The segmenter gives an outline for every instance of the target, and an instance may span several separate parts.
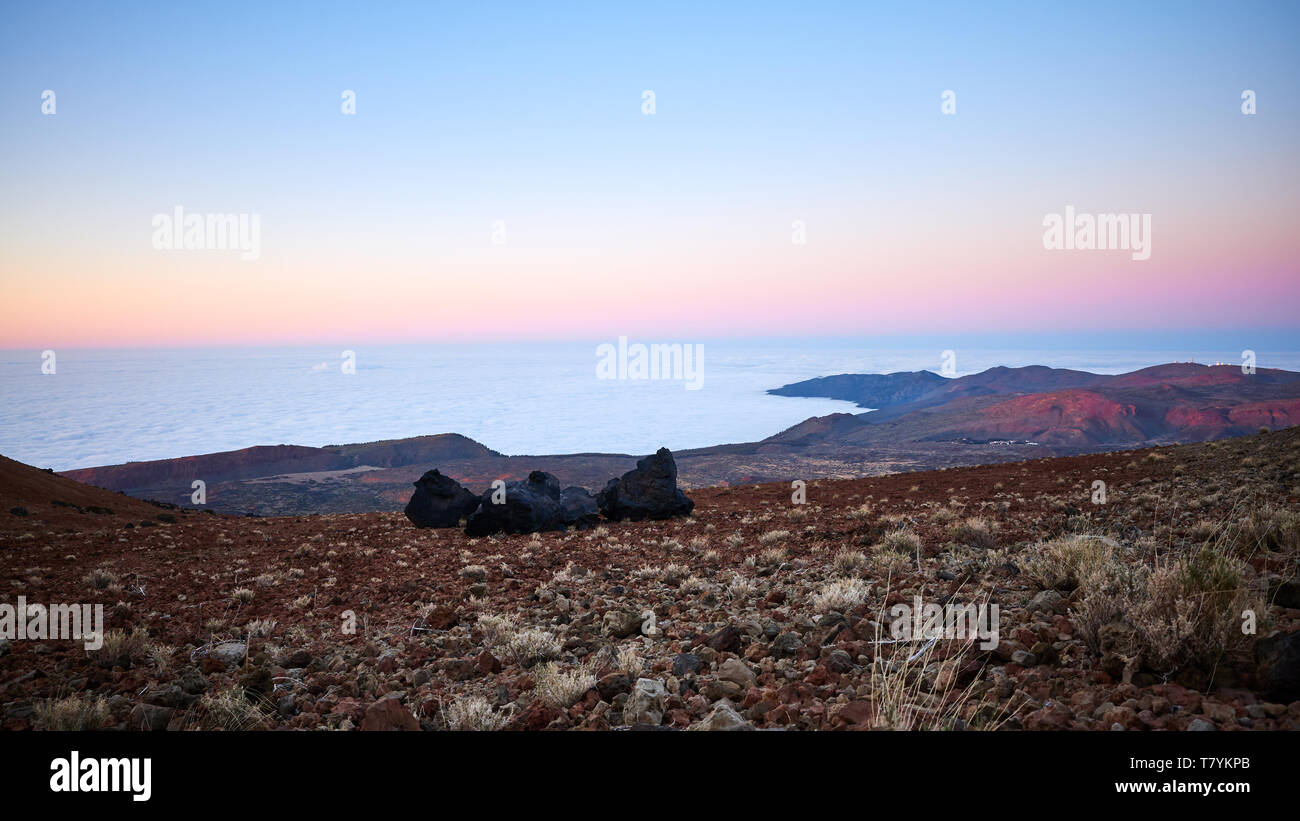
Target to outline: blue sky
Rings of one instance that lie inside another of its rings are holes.
[[[27,320],[24,335],[0,343],[278,340],[270,318],[223,325],[221,309],[188,317],[194,339],[149,317],[180,307],[171,295],[132,314],[133,295],[108,316],[95,311],[113,300],[86,287],[97,275],[133,294],[147,281],[161,293],[199,272],[230,284],[221,294],[206,294],[219,307],[300,294],[345,301],[348,281],[399,294],[412,280],[459,282],[483,276],[502,292],[522,292],[512,322],[541,300],[526,283],[548,276],[562,292],[594,293],[617,270],[630,279],[664,275],[670,289],[699,289],[698,306],[668,331],[707,334],[860,334],[850,312],[825,319],[813,294],[785,294],[783,282],[836,294],[890,329],[944,332],[934,293],[986,282],[994,308],[1010,300],[1043,313],[1029,334],[1058,322],[1079,330],[1062,278],[1091,277],[1117,301],[1137,299],[1160,326],[1295,328],[1297,271],[1293,219],[1300,189],[1300,4],[7,4],[0,13],[0,284]],[[1164,236],[1189,237],[1180,254],[1136,272],[1099,260],[1040,259],[1035,222],[1045,212],[1076,202],[1084,210],[1154,211]],[[164,266],[147,245],[149,216],[179,203],[192,210],[264,214],[268,252],[255,278],[237,264],[166,257]],[[525,258],[489,270],[461,264],[494,219],[521,249],[600,249],[600,259],[533,269]],[[582,307],[610,320],[600,333],[649,330],[643,317],[670,304],[638,296],[653,310],[593,296]],[[820,243],[812,260],[788,261],[773,251],[798,217]],[[1228,311],[1217,289],[1255,278],[1264,284],[1256,307]],[[75,312],[30,295],[40,282],[87,295]],[[282,310],[286,338],[303,339],[321,305]],[[384,309],[357,299],[357,335],[376,334]],[[1258,93],[1259,115],[1243,119],[1236,100],[1245,87]],[[466,316],[491,316],[492,306],[455,292]],[[938,117],[939,92],[957,90],[958,116]],[[1115,317],[1115,332],[1147,328],[1142,312]],[[40,115],[40,90],[55,89],[57,118]],[[563,334],[575,320],[527,327],[542,337]],[[357,116],[338,112],[343,88],[357,92]],[[918,295],[906,300],[890,283],[915,277]],[[656,92],[657,114],[640,113],[642,90]],[[399,339],[418,337],[418,322],[404,318]],[[80,337],[65,316],[100,330]],[[1124,297],[1135,274],[1151,286]]]

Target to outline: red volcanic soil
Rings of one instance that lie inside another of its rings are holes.
[[[471,539],[458,530],[416,530],[400,514],[378,513],[246,518],[161,508],[0,460],[0,603],[104,603],[112,651],[88,651],[77,641],[9,641],[0,645],[0,727],[15,730],[60,726],[59,715],[109,728],[438,729],[463,725],[464,706],[477,703],[508,729],[604,729],[639,724],[681,728],[736,724],[761,728],[842,729],[946,727],[1052,729],[1300,729],[1300,701],[1274,688],[1255,660],[1257,639],[1300,628],[1293,577],[1300,555],[1300,429],[1210,443],[856,479],[808,481],[806,504],[794,504],[789,483],[692,490],[697,509],[689,520],[604,524],[596,530]],[[1199,656],[1158,664],[1119,620],[1095,647],[1080,614],[1096,602],[1082,586],[1045,581],[1042,563],[1069,534],[1083,534],[1098,553],[1140,575],[1184,561],[1210,540],[1239,575],[1242,595],[1256,596],[1266,630],[1256,637],[1229,630],[1211,665]],[[991,649],[961,638],[889,644],[889,607],[924,602],[998,604],[999,644]],[[906,703],[892,703],[886,676],[909,680]],[[1106,503],[1093,504],[1096,480],[1106,483]]]
[[[66,478],[51,471],[43,470],[0,456],[0,514],[20,519],[26,515],[34,515],[47,524],[65,525],[71,523],[79,524],[85,522],[87,516],[116,514],[122,517],[148,517],[157,513],[159,506],[121,494],[113,493]],[[14,514],[10,511],[15,507],[24,507],[28,514]]]
[[[1261,426],[1277,429],[1300,424],[1300,399],[1286,401],[1246,403],[1232,408],[1228,411],[1228,418],[1233,424],[1246,427]]]
[[[1093,391],[1077,389],[1045,394],[1035,394],[1002,402],[979,411],[983,419],[980,429],[1004,435],[1026,435],[1052,443],[1126,441],[1144,438],[1144,433],[1136,423],[1137,409],[1133,404],[1115,401]]]

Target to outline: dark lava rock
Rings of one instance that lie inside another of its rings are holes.
[[[1261,639],[1256,643],[1255,654],[1259,684],[1267,695],[1283,702],[1300,701],[1300,630],[1286,634],[1280,634]]]
[[[770,645],[769,654],[776,658],[789,658],[797,656],[803,647],[803,642],[798,634],[791,632],[785,632],[778,635]]]
[[[289,668],[305,668],[312,663],[313,657],[310,651],[305,649],[300,648],[289,653],[281,662],[284,667]]]
[[[464,681],[474,678],[483,674],[476,660],[467,658],[449,660],[443,663],[443,671],[452,681]]]
[[[620,479],[612,479],[596,497],[600,512],[612,520],[666,519],[674,516],[687,515],[693,510],[694,504],[676,485],[677,469],[671,452],[666,448],[660,448],[657,452],[638,461],[635,469],[626,473]]]
[[[146,688],[141,695],[142,703],[155,706],[174,709],[186,709],[198,701],[198,696],[186,692],[175,683]]]
[[[702,669],[702,661],[699,656],[692,653],[681,653],[675,659],[672,668],[673,675],[679,678],[691,675]]]
[[[542,471],[532,471],[525,482],[513,481],[506,483],[503,501],[494,504],[492,488],[485,492],[476,511],[469,517],[465,532],[472,537],[480,537],[499,532],[516,534],[565,529],[559,482],[553,475]]]
[[[187,694],[194,695],[198,695],[207,691],[210,685],[206,678],[195,668],[191,666],[187,666],[180,673],[177,679],[178,686]]]
[[[617,695],[629,693],[633,684],[628,675],[618,672],[609,674],[598,680],[596,688],[601,699],[607,702],[612,702]]]
[[[172,710],[163,706],[144,703],[135,704],[128,718],[128,729],[154,731],[165,731],[172,716]]]
[[[743,633],[737,626],[728,625],[707,638],[705,642],[709,647],[719,652],[740,652],[742,645]]]
[[[1273,603],[1282,607],[1294,609],[1300,609],[1300,579],[1292,579],[1282,583],[1274,590]]]
[[[595,526],[599,521],[599,509],[595,498],[584,488],[576,486],[571,486],[563,490],[560,496],[561,513],[564,523],[581,529],[585,529]]]
[[[273,675],[269,669],[264,667],[250,667],[239,677],[239,685],[243,688],[245,695],[251,699],[255,699],[269,695],[274,691]]]
[[[831,653],[827,662],[827,668],[830,672],[842,674],[852,671],[854,667],[854,663],[852,658],[847,652],[837,649]]]
[[[426,472],[414,485],[416,489],[405,508],[405,515],[417,527],[423,528],[452,527],[457,526],[461,519],[469,517],[479,505],[480,498],[453,479],[443,475],[437,469]]]

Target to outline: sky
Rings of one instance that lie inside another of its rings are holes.
[[[601,339],[670,339],[1018,334],[1027,340],[1068,337],[1098,346],[1150,335],[1300,338],[1300,43],[1300,3],[921,4],[622,4],[4,3],[0,13],[0,348],[30,348]],[[1150,258],[1138,261],[1124,250],[1047,250],[1043,219],[1070,206],[1080,214],[1150,214]],[[237,251],[155,249],[154,219],[181,207],[185,213],[257,215],[259,257],[243,261]],[[1256,113],[1242,113],[1245,89],[1255,92]],[[344,91],[355,93],[355,114],[342,113]],[[55,112],[43,113],[43,91],[55,92]],[[942,111],[950,89],[956,113]]]

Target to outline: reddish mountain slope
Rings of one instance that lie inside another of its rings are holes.
[[[147,518],[159,512],[156,505],[95,487],[0,456],[0,515],[36,516],[47,524],[58,523],[92,514]],[[24,509],[27,513],[11,513],[15,509]]]
[[[218,453],[67,471],[62,474],[78,481],[114,490],[130,491],[171,486],[187,486],[195,478],[211,483],[295,473],[343,470],[364,466],[388,468],[417,464],[501,456],[495,452],[459,434],[440,434],[406,439],[318,448],[292,445],[258,446]]]

